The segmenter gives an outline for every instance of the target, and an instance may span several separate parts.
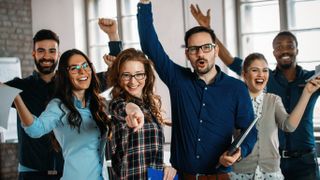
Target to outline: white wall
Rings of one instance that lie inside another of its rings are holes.
[[[34,34],[41,29],[50,29],[57,33],[60,39],[60,52],[62,53],[66,50],[73,48],[76,48],[86,53],[86,41],[85,34],[86,30],[85,25],[84,1],[78,0],[32,0],[32,22],[33,34]]]

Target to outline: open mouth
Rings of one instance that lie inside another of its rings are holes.
[[[89,78],[87,77],[82,77],[77,80],[81,81],[85,81]]]
[[[255,79],[255,83],[258,85],[263,85],[265,81],[264,79]]]
[[[198,60],[197,62],[197,66],[204,67],[206,62],[205,60]]]
[[[288,55],[284,55],[280,57],[280,59],[286,62],[287,62],[291,61],[291,57]]]

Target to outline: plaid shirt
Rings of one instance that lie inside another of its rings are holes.
[[[162,127],[156,120],[152,115],[152,122],[145,120],[144,126],[136,132],[134,134],[133,130],[126,125],[125,117],[126,117],[125,107],[127,103],[124,98],[119,97],[113,100],[110,104],[109,108],[110,112],[113,116],[112,123],[112,132],[113,136],[112,141],[112,167],[118,177],[117,179],[147,179],[147,168],[150,167],[161,170],[163,169],[163,148],[164,136]],[[135,103],[142,109],[145,114],[151,114],[150,110],[144,105],[141,100],[137,99],[133,99],[131,102]]]

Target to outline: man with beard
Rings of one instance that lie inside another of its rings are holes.
[[[34,59],[36,70],[28,77],[22,79],[16,78],[4,84],[24,90],[20,94],[29,111],[36,116],[39,116],[45,109],[47,104],[52,98],[54,87],[53,79],[55,75],[55,69],[58,63],[59,55],[59,38],[56,33],[46,29],[42,29],[36,33],[33,39],[33,48],[32,55]],[[27,135],[21,125],[20,119],[18,119],[17,124],[19,147],[19,166],[18,168],[20,180],[27,180],[31,179],[34,180],[55,180],[61,178],[63,170],[63,158],[61,152],[55,143],[55,139],[52,132],[37,139],[32,138]],[[101,83],[101,91],[106,90],[107,86],[106,83],[106,72],[102,72],[97,74]],[[108,33],[111,27],[105,27],[105,32]],[[105,61],[110,66],[112,62]],[[110,40],[118,40],[116,39],[110,38],[110,33],[109,35]],[[114,51],[118,53],[120,49]]]
[[[179,176],[183,179],[229,179],[228,173],[231,169],[231,165],[240,157],[245,157],[251,152],[256,140],[256,128],[252,130],[236,153],[232,155],[227,155],[227,150],[231,142],[234,128],[243,130],[247,128],[253,119],[253,111],[251,102],[248,91],[244,83],[223,73],[219,66],[215,65],[215,60],[218,55],[219,48],[216,44],[216,38],[214,33],[211,29],[199,26],[192,28],[185,33],[185,54],[194,69],[193,73],[189,68],[181,67],[168,57],[159,41],[153,24],[151,8],[151,3],[147,0],[140,0],[138,7],[138,26],[141,45],[142,49],[155,64],[155,68],[159,76],[168,87],[170,93],[172,113],[172,127],[171,156],[170,161],[173,167],[177,169]],[[220,162],[223,166],[217,166]]]
[[[316,101],[320,94],[320,91],[316,91],[311,97],[309,101],[299,125],[293,133],[287,133],[279,129],[279,140],[280,144],[279,149],[281,157],[281,169],[285,179],[304,180],[311,180],[320,179],[317,158],[313,124],[313,113]],[[267,86],[267,92],[276,94],[281,97],[287,112],[291,113],[296,105],[301,95],[307,79],[314,75],[315,71],[310,71],[304,70],[301,66],[297,65],[296,58],[298,54],[298,42],[295,35],[288,31],[284,31],[277,34],[273,40],[273,54],[277,62],[277,66],[275,70],[269,70],[269,80]],[[233,57],[221,42],[217,39],[217,43],[220,47],[219,56],[224,63],[240,76],[243,60],[237,57]],[[191,5],[191,12],[199,24],[206,27],[210,27],[210,10],[207,11],[207,15],[205,16],[198,7]],[[317,77],[317,81],[320,82],[320,77]]]

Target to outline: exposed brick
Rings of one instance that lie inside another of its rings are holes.
[[[22,77],[28,76],[32,73],[34,66],[33,59],[31,55],[32,49],[32,28],[31,5],[31,0],[0,0],[0,57],[17,57],[21,60]],[[14,143],[0,143],[0,179],[13,180],[18,179],[17,174],[18,158],[18,154],[17,149],[18,145]]]

